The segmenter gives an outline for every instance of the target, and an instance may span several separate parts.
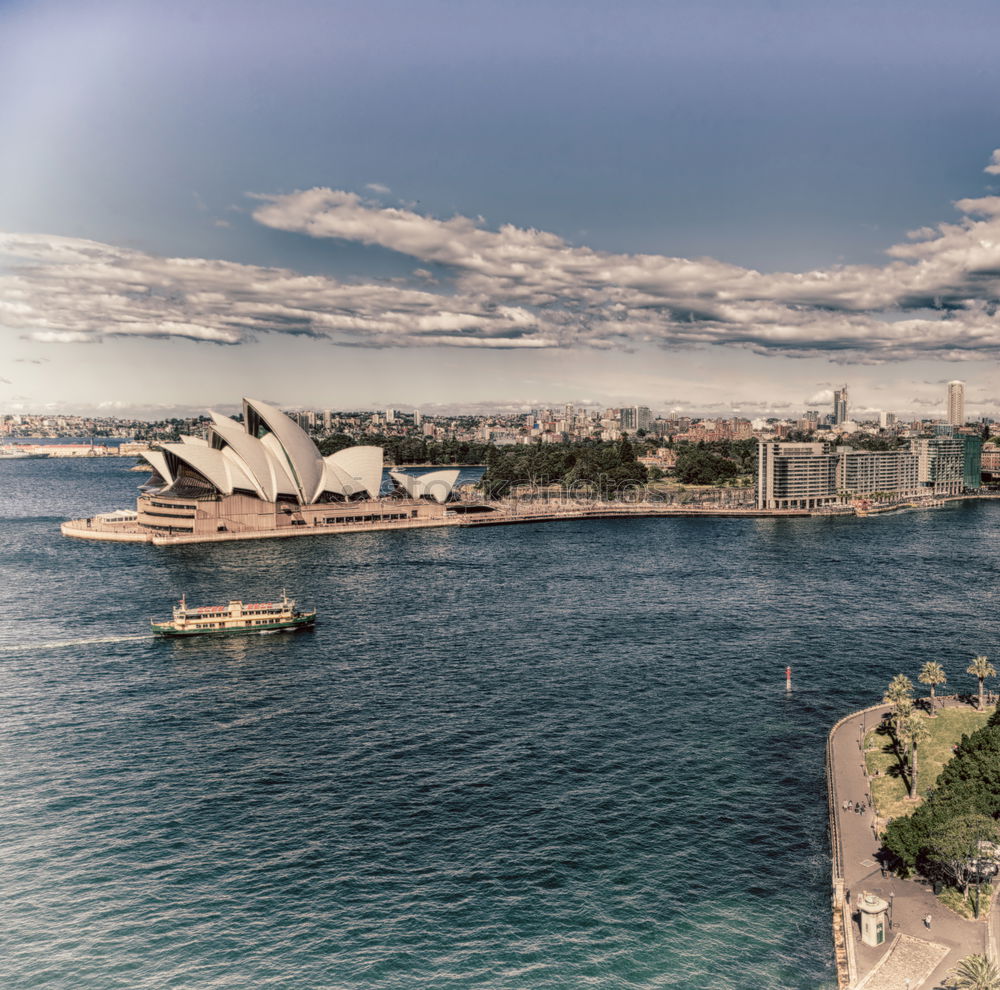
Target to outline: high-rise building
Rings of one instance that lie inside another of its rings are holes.
[[[842,389],[834,391],[833,408],[833,423],[838,426],[845,422],[848,418],[848,390],[846,384]]]
[[[896,419],[895,414],[884,410],[879,412],[879,425],[881,429],[886,429],[895,425]]]
[[[323,428],[325,432],[330,432],[332,423],[332,412],[328,409],[324,409],[322,415]]]
[[[395,423],[395,410],[391,408],[387,408],[385,415],[385,423],[390,424]]]
[[[939,435],[911,440],[911,451],[918,456],[919,481],[935,494],[959,494],[966,489],[976,489],[980,486],[982,441],[980,437]]]
[[[652,428],[653,418],[651,411],[648,407],[637,407],[636,414],[637,430],[649,431]]]
[[[422,414],[420,410],[415,410],[413,416],[414,427],[419,427],[422,423]]]
[[[837,456],[831,453],[829,445],[824,443],[792,443],[760,440],[758,444],[758,460],[757,507],[761,509],[792,508],[809,509],[836,501],[837,496]]]
[[[622,431],[633,432],[638,429],[638,407],[624,407],[619,412],[620,422]]]
[[[839,448],[838,453],[838,467],[837,471],[838,487],[840,491],[860,495],[871,495],[877,493],[916,495],[920,493],[919,470],[919,458],[916,453],[905,451],[868,451]]]
[[[948,415],[947,422],[952,425],[957,426],[965,426],[964,387],[964,381],[955,380],[948,383],[947,390]]]

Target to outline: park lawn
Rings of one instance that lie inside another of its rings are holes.
[[[865,738],[865,756],[876,812],[883,819],[910,815],[929,790],[933,788],[944,765],[952,756],[954,747],[964,734],[968,734],[983,726],[994,709],[989,705],[986,711],[981,713],[970,708],[949,708],[940,710],[935,718],[927,718],[926,723],[931,737],[918,748],[918,801],[911,802],[906,799],[907,789],[890,736],[879,729],[868,732]]]

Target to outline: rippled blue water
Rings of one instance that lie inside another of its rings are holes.
[[[0,463],[0,840],[0,985],[6,988],[741,988],[828,988],[835,985],[829,929],[828,858],[822,763],[825,732],[840,715],[870,700],[893,674],[932,656],[957,675],[974,652],[996,653],[997,505],[977,504],[868,520],[631,520],[362,535],[169,548],[75,542],[58,535],[59,519],[130,504],[137,479],[121,462],[24,461]],[[314,633],[171,642],[143,638],[149,616],[164,615],[182,590],[196,603],[269,596],[284,587],[321,611]],[[795,691],[784,695],[784,665],[794,667]]]

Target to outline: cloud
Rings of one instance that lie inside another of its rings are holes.
[[[6,378],[2,377],[0,377],[0,384],[5,385],[12,385],[13,383],[12,381]]]
[[[314,189],[263,198],[253,217],[263,225],[320,238],[335,238],[386,248],[453,271],[453,291],[497,305],[515,306],[537,318],[537,331],[562,346],[622,347],[651,342],[667,346],[740,345],[759,352],[797,356],[826,355],[837,360],[873,363],[927,355],[954,360],[1000,353],[1000,322],[995,315],[1000,277],[1000,196],[961,200],[955,205],[964,215],[960,221],[914,231],[911,242],[891,247],[886,265],[839,266],[802,273],[763,273],[710,259],[614,254],[571,245],[555,234],[505,225],[490,231],[480,219],[458,216],[442,220],[405,209],[372,205],[353,193],[328,189]]]
[[[264,333],[306,334],[353,347],[567,348],[626,349],[647,345],[686,349],[716,345],[792,357],[825,356],[836,362],[870,364],[923,357],[954,360],[1000,356],[1000,196],[958,200],[959,220],[913,231],[905,242],[890,247],[883,265],[841,265],[800,273],[764,273],[711,259],[611,253],[571,244],[554,233],[505,225],[491,230],[481,218],[459,216],[439,220],[408,207],[385,207],[347,191],[316,188],[283,195],[255,195],[254,220],[270,228],[385,248],[418,260],[412,280],[350,281],[209,259],[165,258],[85,240],[27,234],[0,235],[0,249],[18,263],[0,278],[0,324],[46,342],[76,342],[116,336],[177,337],[220,344],[237,344]]]
[[[286,269],[258,267],[208,259],[166,258],[81,239],[35,235],[0,234],[0,254],[12,259],[8,274],[0,274],[0,325],[44,343],[79,343],[128,336],[174,338],[228,345],[239,344],[267,332],[325,337],[342,344],[367,347],[451,345],[461,347],[509,348],[554,346],[527,309],[460,294],[436,293],[392,284],[343,282],[320,276],[304,276]]]
[[[992,153],[990,164],[985,167],[984,172],[991,174],[1000,174],[1000,149],[995,149]]]
[[[381,183],[374,182],[366,184],[366,188],[380,195],[386,195],[392,192],[391,188]]]

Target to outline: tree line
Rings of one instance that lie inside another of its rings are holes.
[[[558,485],[564,487],[587,485],[607,495],[625,486],[645,483],[650,479],[646,469],[636,458],[635,448],[628,438],[612,442],[585,440],[573,443],[520,445],[493,449],[487,453],[487,466],[481,485],[491,498],[506,494],[515,485],[530,484],[540,486]]]

